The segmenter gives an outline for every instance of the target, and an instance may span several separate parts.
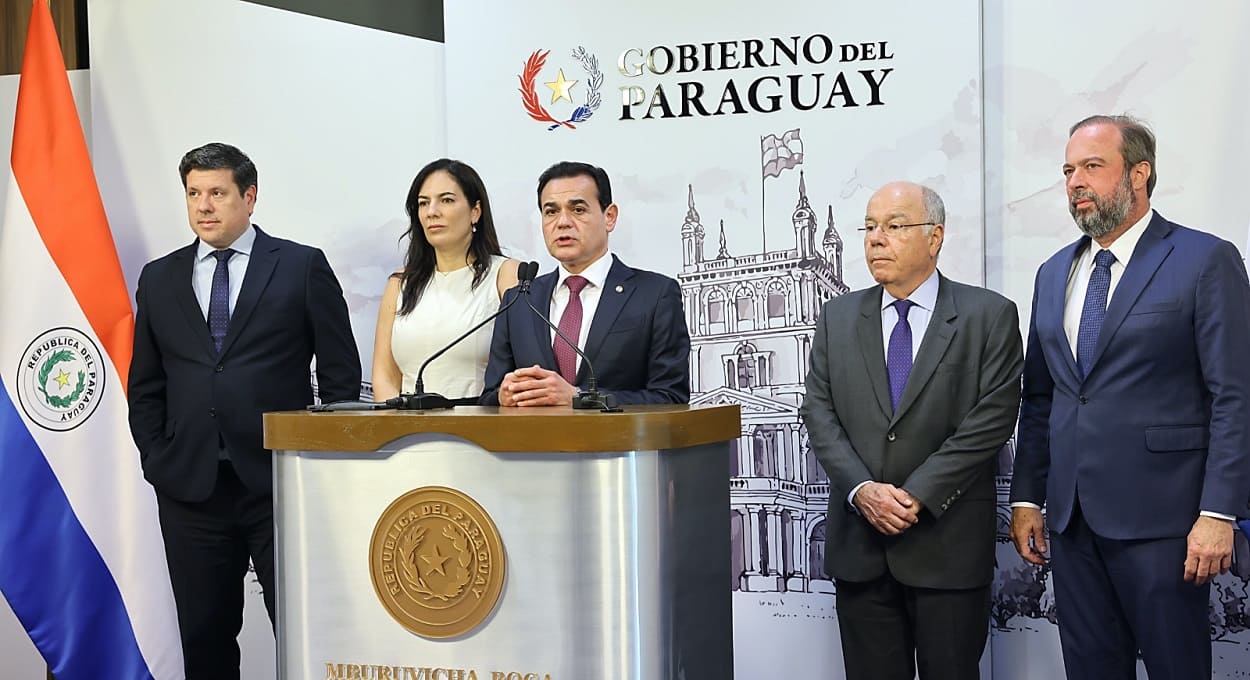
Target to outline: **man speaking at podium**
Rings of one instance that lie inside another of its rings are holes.
[[[593,372],[599,388],[622,404],[659,404],[689,402],[689,340],[679,287],[672,278],[627,266],[609,252],[608,235],[615,229],[619,208],[612,202],[610,182],[604,169],[587,164],[567,161],[555,164],[542,173],[537,184],[545,244],[561,267],[535,279],[527,294],[517,287],[505,293],[504,306],[517,295],[527,295],[532,299],[519,301],[496,321],[482,400],[483,404],[509,406],[570,406],[581,387],[589,387]],[[591,367],[548,324],[548,319],[588,357]]]

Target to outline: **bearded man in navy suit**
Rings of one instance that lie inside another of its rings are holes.
[[[189,220],[197,241],[145,265],[139,280],[133,356],[128,391],[131,430],[141,456],[145,476],[155,489],[181,633],[187,680],[238,678],[240,654],[236,639],[242,625],[244,585],[249,559],[254,565],[271,622],[274,616],[274,539],[272,457],[262,443],[263,412],[299,409],[313,402],[309,365],[315,355],[318,387],[323,402],[358,398],[362,371],[341,287],[321,250],[270,236],[249,222],[257,195],[257,171],[251,160],[234,146],[214,143],[189,151],[179,163]]]
[[[1044,262],[1037,274],[1023,380],[1023,399],[1012,490],[1012,539],[1027,561],[1042,564],[1048,547],[1041,508],[1046,507],[1060,637],[1068,678],[1134,679],[1138,649],[1151,679],[1211,677],[1208,607],[1209,581],[1230,568],[1234,518],[1250,514],[1250,361],[1250,288],[1240,254],[1230,242],[1170,222],[1150,207],[1155,182],[1155,136],[1141,123],[1125,116],[1092,116],[1071,128],[1064,167],[1070,211],[1084,236]]]
[[[538,182],[538,199],[547,249],[561,267],[534,280],[530,292],[534,306],[582,349],[592,362],[599,388],[615,397],[619,404],[666,404],[689,402],[689,337],[678,283],[667,276],[629,267],[609,252],[608,235],[615,229],[619,209],[612,201],[610,181],[604,169],[584,163],[560,162],[545,170]],[[568,406],[590,379],[590,369],[522,299],[496,320],[482,403],[506,406]],[[520,292],[515,288],[507,292],[501,304],[506,305]]]

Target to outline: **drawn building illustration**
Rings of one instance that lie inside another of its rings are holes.
[[[688,211],[681,229],[683,265],[679,278],[691,337],[691,404],[739,403],[742,415],[742,435],[731,446],[731,512],[733,589],[744,591],[833,592],[833,584],[823,572],[824,520],[830,490],[826,475],[810,451],[799,411],[816,320],[822,303],[849,290],[843,280],[843,241],[836,228],[830,204],[823,228],[809,200],[803,175],[800,171],[797,203],[790,217],[794,235],[793,247],[759,253],[734,255],[721,220],[715,255],[705,245],[707,231],[697,210],[694,187],[689,185]]]

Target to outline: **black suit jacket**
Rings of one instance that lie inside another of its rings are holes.
[[[689,403],[689,360],[690,342],[679,288],[675,280],[660,274],[628,267],[614,256],[591,326],[584,351],[597,373],[598,388],[616,395],[620,404],[650,404]],[[552,332],[545,322],[558,276],[554,271],[534,279],[529,299],[542,315],[535,314],[522,298],[496,320],[482,403],[498,406],[498,389],[507,373],[517,368],[538,365],[549,370],[558,370],[552,346]],[[577,376],[577,386],[588,386],[589,372],[583,360]],[[517,287],[506,292],[501,304],[506,306],[519,292]]]
[[[315,354],[318,386],[323,401],[359,398],[360,363],[342,290],[321,250],[267,235],[255,226],[257,235],[220,355],[214,350],[208,326],[192,287],[193,267],[198,241],[145,265],[139,280],[133,357],[129,377],[129,421],[147,479],[159,492],[189,503],[208,498],[217,477],[219,440],[224,441],[240,480],[255,494],[272,491],[272,457],[262,444],[262,413],[300,408],[313,402],[309,365]]]
[[[996,514],[995,455],[1014,430],[1019,405],[1023,356],[1016,305],[999,294],[940,277],[937,301],[897,410],[891,408],[881,324],[881,290],[879,286],[834,298],[824,304],[817,325],[801,412],[814,453],[830,477],[830,497],[826,525],[825,571],[835,578],[864,583],[888,573],[902,583],[916,587],[955,589],[984,586],[992,581]],[[852,488],[865,481],[887,482],[906,489],[924,503],[919,522],[897,537],[880,534],[846,503]]]

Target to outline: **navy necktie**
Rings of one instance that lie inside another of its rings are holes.
[[[210,291],[208,315],[207,319],[211,337],[216,351],[220,352],[227,331],[229,319],[229,301],[230,291],[228,261],[237,252],[232,249],[225,249],[212,252],[217,261],[214,272]]]
[[[892,304],[898,315],[898,319],[892,331],[887,352],[886,363],[890,389],[892,409],[897,409],[913,363],[912,350],[912,332],[907,317],[909,310],[915,303],[909,300],[897,300]]]
[[[1090,276],[1083,307],[1078,332],[1076,357],[1079,374],[1083,377],[1088,373],[1105,315],[1111,278],[1111,264],[1117,260],[1109,250],[1101,250],[1094,256],[1094,269]]]

